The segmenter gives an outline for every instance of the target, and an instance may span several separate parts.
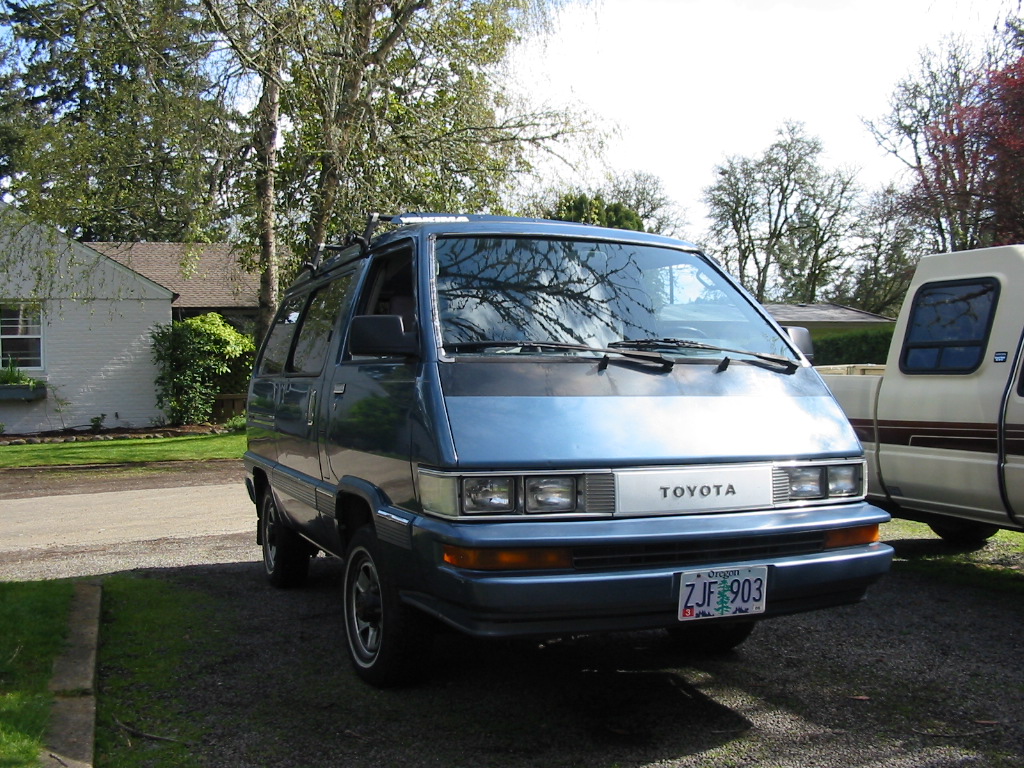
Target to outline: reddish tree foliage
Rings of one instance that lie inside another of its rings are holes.
[[[983,102],[982,131],[992,166],[991,187],[988,191],[990,214],[990,237],[993,244],[1015,243],[1024,242],[1024,55],[1007,67],[991,72],[982,88]]]

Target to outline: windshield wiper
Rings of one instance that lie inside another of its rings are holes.
[[[610,348],[619,349],[623,348],[644,350],[674,348],[696,349],[727,353],[738,354],[752,357],[756,360],[768,363],[772,366],[780,366],[784,374],[791,375],[800,367],[798,362],[786,357],[778,355],[724,347],[691,340],[674,338],[650,338],[615,341],[608,344]],[[729,358],[725,357],[718,369],[719,373],[728,367]]]
[[[610,344],[608,348],[593,347],[583,344],[561,342],[533,341],[491,340],[493,341],[475,341],[461,342],[445,345],[445,348],[454,352],[494,347],[519,348],[524,351],[541,351],[546,349],[590,352],[604,355],[599,365],[602,370],[606,367],[612,354],[632,360],[661,365],[665,371],[674,368],[675,361],[659,353],[640,349],[620,348]]]

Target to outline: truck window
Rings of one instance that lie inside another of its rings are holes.
[[[994,278],[929,283],[921,287],[914,298],[900,360],[901,371],[908,374],[968,374],[978,369],[984,356],[998,298],[999,286]]]

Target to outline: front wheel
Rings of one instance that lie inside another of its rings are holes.
[[[674,645],[681,650],[709,655],[726,653],[744,642],[753,631],[756,621],[733,621],[725,623],[703,620],[681,623],[667,629],[670,639]]]
[[[955,546],[968,547],[980,547],[999,530],[998,526],[971,521],[950,519],[939,522],[934,522],[929,525],[932,531],[948,543]]]
[[[272,491],[268,486],[261,500],[259,526],[265,572],[270,583],[277,587],[288,588],[301,586],[307,579],[311,553],[310,546],[292,529],[284,523]]]
[[[371,527],[367,526],[357,531],[353,537],[347,552],[343,588],[343,610],[348,653],[357,674],[372,685],[386,687],[414,682],[424,673],[432,639],[425,617],[401,603],[396,589],[382,565],[380,545]]]

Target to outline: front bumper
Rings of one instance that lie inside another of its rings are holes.
[[[419,566],[415,578],[403,581],[402,600],[469,634],[479,636],[537,636],[664,627],[675,624],[681,576],[684,570],[756,565],[768,566],[766,611],[759,618],[861,601],[868,586],[889,571],[894,550],[882,543],[814,551],[816,535],[823,541],[825,530],[887,522],[888,515],[865,502],[814,509],[594,521],[451,523],[424,517],[409,521],[410,545]],[[468,547],[568,547],[581,554],[572,570],[515,572],[473,571],[452,567],[441,561],[444,544]],[[787,550],[786,542],[798,542]]]

